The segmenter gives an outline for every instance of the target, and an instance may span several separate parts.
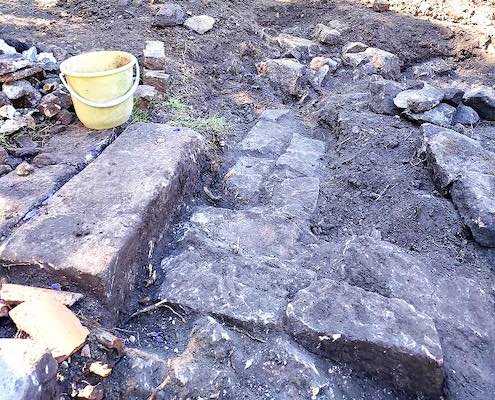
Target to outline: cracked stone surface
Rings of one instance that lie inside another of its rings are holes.
[[[137,124],[131,126],[116,139],[101,156],[63,186],[40,211],[38,215],[19,227],[0,247],[0,261],[6,265],[12,264],[23,265],[15,268],[35,268],[46,267],[42,272],[69,278],[106,303],[109,308],[119,308],[133,286],[136,270],[139,265],[140,249],[146,251],[150,240],[156,240],[168,225],[179,202],[191,187],[183,182],[195,182],[194,178],[199,172],[201,155],[204,150],[203,138],[192,131],[159,124]]]
[[[435,396],[441,393],[444,376],[443,371],[443,353],[433,320],[403,300],[385,297],[350,285],[329,280],[321,280],[300,291],[288,306],[286,311],[288,329],[300,343],[312,351],[345,364],[352,365],[374,376],[386,378],[399,388],[406,388],[429,395]]]

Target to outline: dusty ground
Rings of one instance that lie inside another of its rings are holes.
[[[27,0],[2,0],[0,4],[0,36],[57,45],[71,54],[98,48],[118,48],[141,56],[145,39],[163,40],[168,48],[173,81],[169,97],[191,106],[196,117],[222,117],[228,125],[227,129],[211,133],[221,152],[226,152],[246,133],[263,109],[284,104],[298,111],[314,128],[313,134],[328,142],[325,174],[328,178],[322,185],[317,215],[313,218],[312,231],[321,241],[336,242],[353,234],[380,234],[382,238],[415,253],[429,264],[434,275],[471,278],[487,287],[493,286],[495,252],[477,246],[461,223],[451,202],[436,193],[425,165],[415,155],[420,139],[419,129],[394,117],[378,118],[367,109],[367,85],[353,82],[349,76],[338,75],[325,89],[321,99],[301,104],[280,96],[256,74],[255,63],[278,56],[280,50],[269,38],[282,32],[309,37],[315,25],[337,19],[345,25],[344,38],[350,41],[360,41],[397,54],[404,63],[404,70],[414,64],[439,56],[449,60],[456,66],[456,79],[471,84],[478,82],[493,83],[495,76],[494,59],[479,50],[478,30],[468,21],[459,21],[454,25],[427,15],[416,16],[397,12],[376,13],[357,1],[206,1],[182,1],[183,6],[193,14],[208,14],[218,19],[213,33],[198,37],[184,28],[155,29],[151,24],[155,6],[137,0],[127,5],[114,1],[61,1],[58,7],[44,7]],[[185,324],[166,310],[130,319],[131,313],[156,299],[155,289],[140,286],[115,325],[118,333],[130,343],[160,352],[165,357],[184,350],[195,315],[187,315]],[[121,361],[110,381],[104,384],[108,399],[121,398],[121,384],[126,381],[126,360]],[[69,393],[71,384],[89,378],[79,369],[85,364],[81,356],[75,356],[71,367],[64,370],[63,393]],[[155,255],[156,264],[174,249],[173,238],[180,235],[180,221],[187,219],[189,210],[186,206],[177,222],[178,226]],[[349,121],[338,125],[318,120],[324,107],[336,108],[348,114]],[[220,157],[203,182],[219,194],[223,170]],[[174,109],[161,103],[151,114],[151,120],[162,122],[174,117]],[[209,203],[203,193],[199,193],[193,204]],[[93,318],[86,303],[80,313],[89,319]],[[3,323],[3,335],[10,336],[14,328]],[[462,357],[462,350],[453,356]]]

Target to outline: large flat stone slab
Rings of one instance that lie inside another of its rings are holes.
[[[443,355],[438,335],[432,319],[416,310],[413,306],[400,299],[389,298],[346,284],[324,279],[313,283],[309,288],[301,290],[287,308],[287,322],[289,330],[299,342],[312,351],[339,362],[356,367],[371,375],[389,380],[398,387],[433,396],[440,396],[444,377],[443,368]]]
[[[8,232],[25,218],[29,218],[37,212],[33,209],[52,195],[52,194],[76,172],[75,168],[65,165],[51,165],[40,169],[36,167],[33,174],[26,176],[18,176],[15,171],[12,172],[0,179],[0,239],[8,234]]]
[[[0,259],[3,264],[28,265],[20,268],[42,267],[45,272],[69,278],[114,308],[121,304],[132,287],[142,252],[146,255],[150,240],[157,240],[167,227],[186,191],[196,182],[200,167],[200,158],[205,149],[203,139],[193,131],[160,124],[136,124],[128,128],[93,162],[60,189],[42,209],[40,214],[18,228],[0,247]]]

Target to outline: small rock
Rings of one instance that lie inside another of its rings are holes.
[[[407,118],[417,122],[424,123],[429,123],[440,126],[449,128],[452,124],[453,118],[456,111],[455,107],[449,105],[445,103],[440,103],[439,105],[429,110],[422,113],[413,113],[407,110],[402,114]]]
[[[444,99],[443,101],[451,105],[456,107],[462,103],[463,97],[465,93],[464,90],[457,88],[446,88],[448,89],[443,89],[444,93]]]
[[[328,65],[329,67],[329,72],[334,72],[338,68],[339,64],[338,62],[330,58],[324,57],[316,57],[312,59],[310,63],[309,68],[316,71],[320,70],[323,66]]]
[[[59,98],[53,93],[49,93],[42,98],[40,103],[38,109],[42,114],[48,118],[51,118],[58,114],[58,113],[62,108]]]
[[[111,369],[108,365],[101,362],[94,362],[90,364],[89,370],[90,372],[101,377],[105,378],[111,375],[112,371],[112,367]]]
[[[292,56],[298,60],[306,60],[316,55],[319,51],[319,45],[314,41],[299,37],[291,35],[285,34],[281,34],[274,39],[286,52],[283,57],[288,57]]]
[[[32,116],[28,115],[24,116],[13,117],[15,119],[7,119],[4,123],[0,123],[0,134],[6,134],[8,135],[16,132],[25,127],[35,127],[35,122]]]
[[[185,21],[186,15],[183,7],[178,4],[172,3],[166,3],[159,6],[157,13],[154,20],[154,25],[158,27],[169,27],[178,25],[182,25]]]
[[[379,114],[392,115],[398,114],[399,110],[394,103],[394,99],[402,90],[401,85],[394,81],[388,80],[377,80],[371,82],[370,85],[371,97],[369,105],[372,111]]]
[[[83,388],[77,391],[74,395],[75,399],[86,400],[103,400],[104,398],[104,392],[102,387],[98,386],[93,386],[89,384]]]
[[[478,86],[466,92],[463,98],[464,104],[471,107],[478,113],[480,117],[490,121],[495,121],[495,91],[493,88],[485,86]]]
[[[467,126],[474,126],[479,122],[480,118],[477,112],[473,108],[461,104],[457,109],[453,117],[452,123],[453,125],[457,124],[461,124]]]
[[[144,54],[144,67],[153,70],[163,70],[165,63],[166,59],[165,54],[165,47],[163,42],[159,41],[146,41],[146,46],[143,52]]]
[[[162,93],[166,93],[170,83],[171,79],[170,75],[164,71],[148,70],[144,70],[143,75],[143,84],[148,85],[155,87],[155,89]]]
[[[382,12],[389,11],[390,9],[390,5],[389,0],[374,0],[373,4],[372,9],[377,12]]]
[[[16,114],[16,110],[12,105],[8,104],[9,105],[4,105],[0,107],[0,117],[8,119],[12,119],[14,118]]]
[[[343,55],[347,54],[358,53],[364,52],[368,47],[368,46],[360,42],[351,42],[349,43],[348,43],[343,47],[342,52]]]
[[[38,97],[40,96],[36,90],[31,84],[31,83],[26,80],[20,80],[10,83],[5,83],[2,88],[3,93],[10,99],[13,100],[18,99],[24,96],[34,96]]]
[[[56,163],[48,154],[44,153],[40,154],[39,154],[33,158],[32,163],[34,165],[39,168],[41,168],[45,166],[52,165],[56,164]]]
[[[259,75],[267,77],[274,88],[278,89],[287,94],[294,96],[300,95],[302,90],[302,79],[304,75],[304,65],[293,59],[274,59],[258,64],[257,68]]]
[[[27,176],[33,173],[34,171],[34,167],[33,167],[27,162],[23,162],[17,166],[15,171],[18,176]]]
[[[65,126],[68,126],[72,121],[74,117],[73,113],[68,111],[69,110],[62,110],[57,113],[55,120],[58,124]]]
[[[41,52],[41,53],[37,55],[37,61],[46,64],[56,64],[57,62],[56,58],[54,57],[53,53],[45,52]]]
[[[44,71],[42,67],[36,64],[35,66],[27,68],[20,69],[14,72],[0,75],[0,82],[7,83],[13,82],[30,77],[34,75],[39,74],[44,75]]]
[[[194,16],[189,18],[185,21],[184,25],[188,28],[199,34],[203,34],[211,30],[215,23],[215,19],[207,15],[202,15],[198,16]]]
[[[11,103],[9,99],[6,94],[2,91],[0,91],[0,107],[2,107],[6,105],[10,105]]]
[[[137,103],[146,106],[154,99],[155,99],[157,95],[157,91],[154,86],[146,85],[139,85],[134,95]]]
[[[437,75],[444,75],[452,70],[451,66],[444,60],[440,58],[434,59],[415,66],[412,69],[413,75],[416,79],[426,77],[433,77]]]
[[[91,352],[90,346],[87,343],[86,346],[85,344],[81,350],[81,356],[85,357],[86,358],[90,358],[92,357]]]
[[[315,36],[319,41],[319,42],[333,46],[334,45],[339,45],[342,40],[342,36],[340,32],[327,26],[322,24],[318,24],[316,28]]]
[[[376,71],[386,79],[395,79],[399,77],[401,69],[401,64],[400,60],[397,55],[380,49],[374,48],[367,48],[364,52],[367,58],[369,64],[371,64],[376,70]]]
[[[412,89],[403,91],[396,96],[393,103],[400,109],[407,109],[414,113],[421,113],[430,110],[441,102],[444,97],[444,92],[426,84],[422,89]]]
[[[6,164],[2,164],[4,165],[0,165],[0,176],[1,176],[5,175],[9,173],[13,170],[11,166]]]

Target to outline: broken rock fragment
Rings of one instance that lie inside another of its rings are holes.
[[[287,322],[289,330],[299,342],[309,349],[323,356],[362,370],[373,376],[387,379],[397,387],[437,397],[441,393],[444,376],[443,369],[443,355],[435,325],[431,318],[417,311],[413,306],[402,300],[384,297],[347,284],[324,279],[314,283],[306,289],[300,290],[287,308]]]
[[[394,81],[381,79],[370,82],[371,97],[369,105],[372,111],[379,114],[389,115],[393,115],[397,114],[399,110],[394,103],[394,99],[402,90],[401,85]]]
[[[3,400],[40,400],[57,398],[56,387],[56,376],[58,367],[57,363],[49,352],[41,345],[30,339],[0,339],[0,395]]]
[[[395,97],[394,102],[397,107],[401,109],[407,109],[414,113],[421,113],[430,110],[441,102],[444,97],[444,92],[429,85],[425,84],[423,88],[419,89],[412,89],[406,90],[400,93]]]
[[[318,24],[315,31],[315,36],[319,41],[321,43],[330,45],[332,46],[341,44],[341,33],[336,29],[334,29],[322,24]]]
[[[479,115],[481,117],[487,120],[495,121],[495,89],[485,86],[480,86],[470,90],[465,93],[463,100],[464,104],[473,108]]]
[[[89,332],[86,328],[82,326],[78,318],[66,307],[61,303],[50,298],[39,298],[37,299],[24,302],[12,309],[9,314],[19,330],[26,332],[32,339],[46,347],[58,362],[62,362],[84,345],[87,336]]]
[[[291,56],[299,60],[307,60],[317,55],[319,51],[319,47],[318,43],[311,40],[300,37],[290,35],[286,34],[280,34],[275,40],[281,48],[285,50],[287,56]]]
[[[60,302],[67,306],[71,306],[84,297],[82,296],[84,295],[77,293],[41,288],[22,285],[5,283],[0,286],[0,299],[11,305],[15,305],[27,301],[48,297]]]
[[[457,124],[461,124],[467,126],[473,126],[477,124],[480,120],[478,113],[472,108],[461,104],[457,109],[453,117],[452,123],[453,125]]]
[[[188,18],[183,25],[199,34],[204,34],[211,30],[215,24],[215,20],[213,17],[206,15],[198,15],[200,16],[195,16]]]
[[[165,47],[163,42],[159,41],[146,41],[146,45],[144,51],[143,50],[144,56],[144,66],[149,69],[154,70],[163,70],[166,61],[165,52]]]
[[[459,212],[464,223],[471,231],[475,240],[483,246],[495,247],[495,176],[492,174],[483,174],[476,172],[464,172],[461,177],[454,182],[450,191],[454,203]]]
[[[185,20],[186,16],[185,12],[182,6],[178,4],[172,3],[164,3],[159,6],[157,13],[155,17],[154,24],[159,27],[169,27],[183,24]]]
[[[407,110],[402,115],[413,121],[421,123],[429,123],[440,126],[449,128],[452,124],[453,118],[456,112],[455,108],[445,103],[441,103],[430,110],[420,113],[414,113]]]
[[[301,95],[304,72],[304,66],[296,60],[287,58],[281,59],[272,59],[257,65],[259,75],[267,77],[273,87],[289,95],[296,96]]]

